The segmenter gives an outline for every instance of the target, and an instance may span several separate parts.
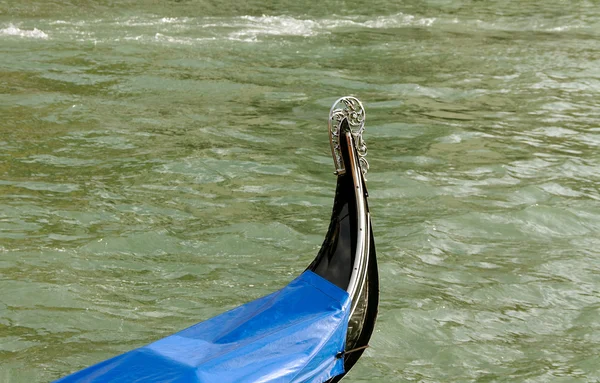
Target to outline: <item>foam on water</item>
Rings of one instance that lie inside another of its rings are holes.
[[[222,40],[249,42],[257,42],[265,38],[294,36],[307,38],[331,34],[343,29],[372,29],[381,30],[403,28],[422,28],[455,29],[457,24],[464,28],[487,31],[536,31],[556,33],[564,33],[575,30],[592,32],[594,28],[582,20],[572,20],[567,17],[556,20],[546,20],[542,18],[514,18],[510,20],[497,20],[493,22],[471,19],[428,17],[414,15],[400,12],[395,14],[375,16],[331,16],[327,18],[308,18],[279,15],[220,17],[189,17],[143,16],[125,17],[114,19],[67,20],[49,20],[46,25],[53,32],[67,39],[72,38],[78,41],[86,41],[80,36],[88,36],[90,41],[102,42],[101,34],[109,28],[113,32],[110,41],[138,41],[144,43],[180,44],[187,45],[209,41]],[[27,38],[49,39],[48,33],[37,28],[27,29],[11,24],[0,30],[0,36],[15,36]],[[121,30],[122,36],[115,39],[113,33]]]
[[[383,29],[409,27],[431,27],[437,18],[427,18],[401,13],[392,15],[372,17],[358,16],[343,16],[330,18],[314,19],[286,16],[274,16],[268,15],[256,16],[216,17],[177,17],[139,16],[106,20],[101,19],[87,20],[53,20],[48,22],[48,26],[67,39],[72,35],[77,35],[77,41],[82,41],[81,36],[87,36],[94,41],[109,28],[113,36],[111,41],[138,41],[146,43],[156,42],[188,45],[193,43],[216,40],[224,40],[248,42],[256,42],[265,37],[286,37],[290,36],[311,37],[330,34],[341,28],[364,29]],[[48,38],[47,34],[37,29],[31,31],[23,30],[11,25],[0,32],[6,35],[16,35],[40,38]],[[122,36],[115,40],[114,36],[115,31],[122,31]],[[185,32],[185,36],[176,36]]]
[[[319,34],[318,25],[315,21],[307,19],[306,20],[283,16],[263,16],[259,17],[243,16],[236,20],[235,26],[242,29],[229,34],[229,38],[254,39],[262,35],[283,36],[300,36],[309,37]]]
[[[48,34],[36,28],[32,30],[22,29],[10,23],[6,28],[0,29],[0,36],[14,36],[30,38],[41,39],[48,39]]]
[[[301,19],[285,16],[268,16],[264,15],[260,17],[248,16],[243,16],[237,19],[237,22],[230,26],[242,28],[228,36],[232,37],[237,37],[256,38],[262,35],[291,36],[298,36],[309,37],[318,35],[331,33],[331,31],[341,27],[353,27],[375,29],[381,29],[396,28],[408,26],[431,26],[436,18],[422,18],[401,13],[396,15],[386,16],[380,16],[373,19],[366,19],[342,17],[338,18],[330,19],[313,20],[309,19]]]
[[[458,24],[463,29],[486,31],[490,33],[520,31],[563,33],[575,30],[582,31],[593,31],[594,27],[580,20],[560,19],[558,23],[554,20],[524,18],[490,22],[477,19],[444,18],[419,16],[400,12],[391,15],[369,16],[339,16],[333,15],[326,18],[307,18],[278,15],[219,17],[188,17],[144,16],[124,17],[113,19],[67,20],[50,20],[42,27],[50,31],[55,38],[85,42],[90,41],[94,43],[128,41],[135,41],[145,44],[195,45],[220,40],[254,43],[271,38],[301,37],[310,38],[351,30],[357,31],[362,29],[381,30],[408,28],[420,28],[455,29]],[[10,24],[5,29],[0,29],[0,36],[16,36],[29,38],[48,39],[49,34],[39,29],[26,29]],[[104,36],[107,30],[111,30],[110,37]]]

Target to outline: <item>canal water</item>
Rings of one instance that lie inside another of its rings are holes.
[[[240,2],[231,0],[93,1],[0,1],[0,383],[47,382],[88,365],[145,344],[279,288],[303,271],[319,249],[329,222],[335,183],[327,133],[328,108],[339,96],[354,95],[363,100],[367,113],[365,138],[369,148],[368,184],[381,276],[380,318],[369,348],[345,382],[592,382],[600,380],[600,7],[593,1],[331,1]]]

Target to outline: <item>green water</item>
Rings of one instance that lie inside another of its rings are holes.
[[[370,169],[368,181],[381,276],[381,313],[371,345],[345,382],[600,382],[600,97],[600,7],[593,1],[326,1],[245,2],[173,1],[0,1],[0,382],[45,382],[166,335],[281,287],[302,271],[316,253],[327,228],[335,184],[326,127],[329,107],[337,97],[353,94],[366,106]]]

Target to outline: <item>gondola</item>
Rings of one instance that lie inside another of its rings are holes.
[[[378,307],[379,283],[374,241],[368,204],[365,177],[368,167],[365,144],[362,137],[365,120],[365,111],[359,100],[353,97],[343,97],[334,103],[329,114],[329,133],[337,183],[330,225],[322,246],[316,257],[304,272],[281,290],[243,305],[150,344],[104,361],[55,381],[55,383],[91,382],[169,382],[173,383],[212,382],[225,383],[254,382],[338,382],[355,365],[367,346],[374,328]]]

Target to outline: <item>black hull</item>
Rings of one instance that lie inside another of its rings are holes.
[[[325,239],[317,256],[308,268],[310,270],[350,293],[352,301],[353,310],[350,320],[344,356],[345,374],[349,371],[358,360],[367,346],[373,332],[378,311],[379,291],[379,281],[375,247],[367,199],[367,190],[356,146],[356,140],[350,129],[348,121],[344,119],[339,123],[339,150],[345,169],[342,174],[338,174],[336,191],[330,225]],[[336,382],[342,379],[344,375],[340,375],[327,381]]]

